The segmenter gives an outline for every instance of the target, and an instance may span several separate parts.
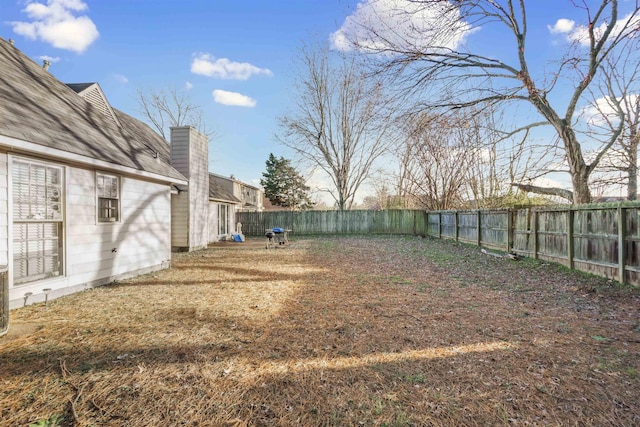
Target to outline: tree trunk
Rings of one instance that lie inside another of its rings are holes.
[[[638,156],[637,147],[631,150],[629,154],[630,160],[629,158],[628,178],[627,199],[634,202],[637,198],[638,184]]]
[[[573,202],[575,204],[582,204],[591,203],[592,199],[590,190],[588,184],[588,180],[589,176],[586,165],[584,165],[577,171],[572,172]]]
[[[580,144],[577,139],[576,134],[566,120],[562,119],[560,126],[556,126],[564,145],[572,183],[573,195],[573,204],[582,204],[591,203],[591,193],[588,185],[591,171],[590,167],[585,162]]]

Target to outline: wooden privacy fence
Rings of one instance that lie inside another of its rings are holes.
[[[342,211],[304,211],[300,212],[282,211],[252,212],[241,212],[236,214],[237,220],[243,224],[243,234],[250,236],[263,236],[267,228],[280,227],[290,230],[290,234],[305,235],[328,234],[424,234],[426,217],[424,211],[404,210],[371,211],[367,210]]]
[[[427,235],[443,239],[450,239],[563,264],[571,268],[589,272],[625,283],[640,285],[640,206],[618,207],[533,208],[517,209],[461,211],[439,211],[401,210],[367,211],[241,212],[237,214],[238,221],[242,223],[244,234],[251,236],[263,236],[266,229],[277,227],[288,229],[292,235],[345,234],[402,234]]]

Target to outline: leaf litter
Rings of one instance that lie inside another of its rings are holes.
[[[52,301],[11,311],[11,328],[22,331],[0,338],[0,425],[60,425],[99,426],[216,425],[241,426],[301,425],[318,426],[367,425],[393,426],[560,425],[611,426],[640,425],[640,290],[535,260],[514,261],[483,255],[478,248],[447,241],[397,236],[334,236],[297,238],[285,247],[265,251],[262,239],[234,245],[214,245],[205,251],[173,254],[172,268]]]

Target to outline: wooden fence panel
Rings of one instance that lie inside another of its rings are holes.
[[[535,256],[535,247],[536,213],[531,209],[520,209],[513,212],[513,227],[512,231],[513,235],[512,250],[516,252],[529,256]]]
[[[550,260],[556,262],[564,262],[566,265],[568,249],[568,228],[570,211],[553,210],[551,211],[542,211],[538,212],[537,233],[538,255],[541,258]]]
[[[507,246],[508,242],[508,225],[509,211],[484,211],[480,217],[480,224],[481,236],[480,241],[482,245],[492,247],[501,248],[504,250],[508,250]]]
[[[618,215],[616,210],[606,209],[586,209],[573,211],[573,232],[574,264],[576,268],[606,277],[617,278],[618,274]]]
[[[441,212],[441,224],[440,228],[441,232],[441,236],[454,239],[456,238],[457,227],[456,220],[456,212]]]
[[[427,214],[428,219],[427,230],[426,234],[430,236],[440,238],[440,214],[436,212],[431,212]]]
[[[459,240],[475,243],[478,241],[478,211],[469,212],[471,211],[462,211],[458,213],[458,232]]]
[[[571,267],[621,281],[640,285],[640,206],[604,208],[529,209],[491,211],[452,211],[430,212],[414,210],[359,211],[249,212],[237,213],[237,220],[243,224],[243,233],[249,236],[263,236],[266,228],[281,227],[290,230],[292,235],[319,234],[394,234],[427,235],[439,238],[448,238],[490,247],[565,264]]]

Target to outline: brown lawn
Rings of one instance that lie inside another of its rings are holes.
[[[265,251],[262,240],[215,246],[205,251],[175,255],[172,269],[53,301],[12,311],[10,334],[0,339],[0,425],[159,426],[277,425],[340,426],[489,426],[502,425],[627,426],[640,425],[640,292],[543,262],[511,260],[487,256],[474,247],[412,237],[297,238],[287,246]]]

